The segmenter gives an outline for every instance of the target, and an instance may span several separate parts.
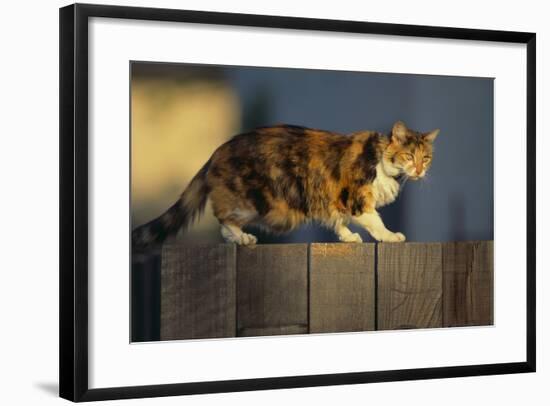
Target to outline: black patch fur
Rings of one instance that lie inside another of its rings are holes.
[[[347,206],[347,205],[349,197],[349,192],[348,188],[343,188],[340,194],[340,200],[343,204],[346,208]]]
[[[270,207],[261,189],[249,189],[246,194],[247,198],[252,202],[257,211],[259,215],[263,216],[269,212]]]
[[[376,167],[379,162],[380,158],[378,155],[378,145],[380,141],[380,135],[377,133],[369,137],[364,143],[362,152],[356,159],[353,166],[356,171],[362,172],[363,176],[355,179],[361,182],[361,184],[370,183],[376,178]]]
[[[325,159],[325,164],[327,168],[330,172],[332,177],[337,181],[339,181],[341,176],[340,169],[340,164],[343,156],[347,148],[351,145],[352,141],[350,138],[342,138],[330,144],[328,153]]]

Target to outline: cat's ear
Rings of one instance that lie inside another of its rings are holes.
[[[424,140],[428,141],[433,143],[433,142],[436,138],[438,135],[440,131],[439,129],[436,129],[432,131],[424,134],[423,136]]]
[[[407,134],[407,128],[405,124],[401,121],[397,121],[393,126],[392,131],[392,140],[397,143],[401,144],[402,143],[406,140]]]

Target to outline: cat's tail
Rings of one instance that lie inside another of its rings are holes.
[[[175,234],[182,228],[187,228],[203,211],[206,204],[209,190],[206,180],[206,176],[210,163],[210,159],[193,178],[178,200],[165,212],[155,219],[134,229],[132,233],[132,250],[141,250],[159,245],[168,237]]]

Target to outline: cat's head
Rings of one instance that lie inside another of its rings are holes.
[[[414,180],[423,178],[431,165],[433,150],[433,143],[439,133],[439,129],[424,133],[414,131],[408,128],[402,121],[398,121],[393,126],[390,138],[390,143],[384,154],[386,159],[394,169],[403,174]]]

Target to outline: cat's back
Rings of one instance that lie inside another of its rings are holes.
[[[328,142],[338,139],[345,136],[334,132],[295,125],[285,124],[265,127],[260,127],[248,132],[236,135],[227,144],[255,144],[257,145],[266,143],[275,146],[287,143],[298,144],[305,143]]]
[[[248,132],[235,135],[218,149],[213,156],[214,160],[238,159],[261,161],[265,163],[272,161],[280,162],[290,159],[295,162],[307,162],[311,156],[321,150],[328,150],[333,143],[337,143],[347,136],[329,131],[287,124],[265,127],[260,127]]]

